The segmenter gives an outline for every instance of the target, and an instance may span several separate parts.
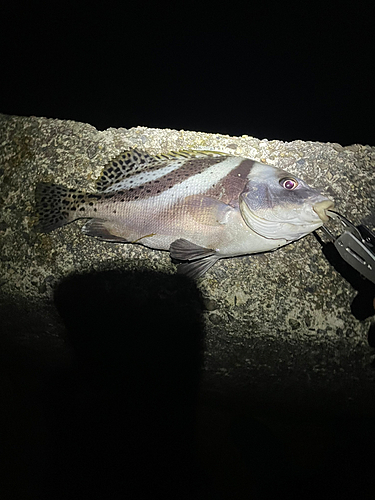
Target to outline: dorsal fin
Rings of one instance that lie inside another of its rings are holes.
[[[164,153],[155,155],[150,155],[149,153],[135,149],[131,149],[122,153],[113,159],[104,167],[101,175],[96,184],[97,191],[102,192],[113,190],[113,186],[126,179],[143,171],[149,171],[156,170],[165,166],[168,161],[178,161],[182,163],[189,159],[220,156],[227,156],[229,154],[215,151],[197,150],[188,150],[172,151],[168,153]]]

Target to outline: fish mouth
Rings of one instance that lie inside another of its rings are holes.
[[[326,211],[331,209],[334,208],[334,202],[330,200],[326,200],[315,204],[313,207],[313,209],[317,214],[323,222],[327,222],[329,220],[329,216],[327,215]]]

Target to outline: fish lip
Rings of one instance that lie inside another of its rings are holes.
[[[323,222],[327,222],[329,220],[329,216],[326,214],[326,210],[329,210],[334,208],[334,202],[330,200],[325,200],[314,204],[313,209],[319,217]]]

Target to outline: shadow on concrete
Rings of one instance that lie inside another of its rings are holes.
[[[48,400],[51,446],[49,485],[45,492],[45,498],[57,498],[56,491],[64,498],[71,498],[79,493],[84,498],[195,498],[201,488],[193,451],[195,412],[203,349],[203,330],[201,322],[202,302],[194,284],[180,276],[171,276],[153,273],[123,273],[113,271],[72,277],[60,284],[55,294],[55,304],[65,324],[74,354],[72,369],[69,374],[56,375],[50,382]]]
[[[264,387],[263,408],[259,396],[250,393],[233,402],[233,394],[223,394],[215,398],[202,391],[201,382],[204,342],[202,318],[202,299],[194,283],[181,276],[171,276],[148,272],[132,273],[111,271],[73,276],[59,284],[55,292],[55,306],[66,327],[65,356],[52,358],[47,351],[33,351],[25,330],[15,343],[6,335],[1,337],[0,366],[2,398],[2,499],[111,499],[123,498],[208,499],[339,498],[348,493],[359,498],[370,498],[374,488],[375,417],[372,413],[350,417],[334,414],[297,417],[293,408],[279,408],[270,388]],[[28,311],[8,308],[8,313],[17,320]],[[29,326],[34,333],[38,330],[30,321]]]

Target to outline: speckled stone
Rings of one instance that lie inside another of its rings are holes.
[[[288,143],[244,136],[236,137],[205,133],[140,127],[99,131],[89,124],[35,117],[0,116],[0,303],[7,312],[2,319],[7,334],[17,336],[25,320],[10,311],[27,310],[28,338],[18,338],[19,342],[45,342],[51,349],[64,350],[63,328],[52,302],[53,290],[62,278],[76,272],[114,269],[145,270],[174,273],[176,269],[166,252],[154,251],[138,245],[120,245],[97,241],[82,234],[79,229],[82,223],[76,222],[47,235],[35,232],[34,191],[37,181],[50,181],[91,190],[104,165],[112,158],[132,146],[154,153],[189,148],[218,150],[272,164],[300,176],[335,200],[337,209],[356,224],[363,223],[375,229],[375,148],[365,145],[343,147],[338,144],[296,141]],[[244,398],[283,402],[297,400],[319,389],[322,404],[329,404],[333,397],[341,406],[355,409],[359,405],[375,405],[368,397],[375,381],[375,372],[371,365],[375,354],[366,341],[370,320],[360,322],[351,314],[350,305],[357,292],[331,266],[322,254],[319,244],[312,234],[273,253],[221,260],[197,283],[205,303],[206,351],[202,385],[213,394],[242,394]]]

